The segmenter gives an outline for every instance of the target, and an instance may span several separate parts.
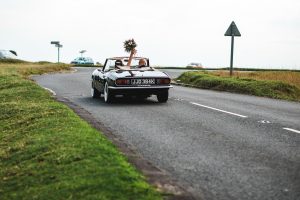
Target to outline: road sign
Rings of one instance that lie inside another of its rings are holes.
[[[83,53],[88,52],[86,50],[82,50],[78,52],[82,55],[80,56],[83,57]]]
[[[240,37],[241,35],[234,21],[233,21],[227,30],[225,34],[225,36],[236,36]]]
[[[55,48],[56,46],[58,48],[58,62],[59,64],[60,56],[60,50],[59,49],[63,47],[63,45],[61,45],[59,41],[51,41],[51,44],[55,44]]]
[[[231,50],[230,67],[230,76],[232,76],[233,72],[233,60],[234,44],[234,38],[235,36],[240,37],[241,35],[234,21],[233,20],[229,27],[225,33],[225,36],[231,36]]]
[[[51,45],[52,44],[58,45],[59,43],[59,41],[51,41]]]

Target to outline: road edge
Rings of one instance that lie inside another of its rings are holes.
[[[102,123],[92,116],[93,115],[78,105],[72,102],[68,99],[60,96],[53,96],[57,101],[62,103],[66,105],[70,108],[79,116],[93,127],[104,134],[118,149],[121,152],[127,157],[128,161],[132,164],[146,177],[147,181],[161,192],[164,199],[169,200],[195,200],[196,198],[189,192],[185,189],[178,185],[175,180],[174,180],[164,171],[156,167],[151,163],[135,151],[111,130]]]

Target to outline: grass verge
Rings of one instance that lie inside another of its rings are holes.
[[[246,78],[258,80],[266,80],[277,81],[281,81],[288,84],[294,85],[300,88],[300,70],[299,72],[295,71],[256,71],[258,72],[250,71],[247,72],[243,71],[236,71],[233,73],[233,77],[238,78]],[[208,72],[211,74],[222,77],[229,77],[229,71],[219,70],[218,71]]]
[[[80,118],[66,106],[54,100],[49,93],[31,81],[24,78],[30,74],[37,74],[59,70],[68,70],[68,65],[25,63],[14,64],[0,64],[0,191],[0,199],[117,199],[161,199],[160,194],[146,182],[144,177],[131,166],[123,155],[118,152],[114,145],[101,134]]]
[[[279,99],[291,100],[296,101],[300,101],[300,90],[298,86],[286,82],[275,80],[262,80],[246,77],[229,77],[217,75],[216,72],[211,73],[207,72],[196,72],[190,71],[184,73],[177,78],[177,81],[192,86],[205,89],[211,89],[215,90],[232,92],[246,94],[268,97]]]

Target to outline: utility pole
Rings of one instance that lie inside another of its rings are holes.
[[[231,25],[230,25],[225,34],[225,36],[231,36],[231,48],[230,65],[230,76],[232,76],[233,72],[233,61],[234,45],[234,38],[235,36],[240,37],[241,35],[234,21],[232,21]]]

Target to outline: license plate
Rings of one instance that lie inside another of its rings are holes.
[[[132,79],[131,82],[132,85],[150,85],[155,84],[155,79]]]

